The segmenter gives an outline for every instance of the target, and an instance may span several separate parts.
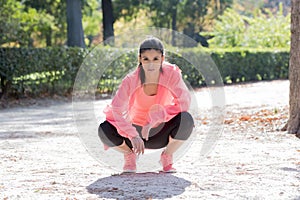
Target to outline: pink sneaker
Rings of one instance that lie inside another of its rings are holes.
[[[136,171],[136,159],[137,157],[135,153],[133,152],[129,152],[131,153],[124,153],[124,160],[123,173],[135,173]]]
[[[162,172],[163,170],[163,172],[172,173],[176,172],[176,169],[172,167],[173,163],[173,156],[168,154],[166,154],[165,155],[164,150],[161,155],[160,162],[162,164],[163,168]]]

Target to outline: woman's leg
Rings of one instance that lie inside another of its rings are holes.
[[[157,149],[165,147],[168,154],[171,154],[175,152],[190,136],[192,132],[194,126],[194,122],[192,116],[187,112],[183,112],[181,113],[180,113],[169,121],[157,127],[150,130],[149,136],[149,140],[145,142],[145,148],[152,149]],[[141,128],[141,127],[136,126],[136,128],[139,133]]]
[[[189,138],[192,132],[194,126],[194,122],[192,116],[187,112],[180,113],[169,121],[160,125],[159,127],[151,129],[149,135],[149,140],[147,141],[144,140],[145,144],[145,148],[152,149],[158,149],[166,147],[162,155],[165,159],[161,159],[162,163],[164,162],[163,166],[170,164],[171,168],[164,168],[165,171],[171,171],[168,169],[172,169],[172,157],[173,153],[177,151],[182,144]],[[132,144],[128,138],[125,138],[118,134],[117,129],[113,125],[106,121],[99,126],[98,133],[100,138],[102,142],[108,146],[113,148],[120,152],[124,153],[125,163],[124,167],[124,171],[135,171],[133,170],[125,170],[127,165],[131,169],[135,168],[135,158],[133,158]],[[142,127],[134,125],[140,134]],[[126,160],[130,160],[128,161],[126,165]],[[134,165],[130,164],[134,163]]]
[[[103,143],[109,147],[111,147],[120,152],[124,153],[128,153],[132,152],[132,147],[131,143],[129,139],[125,138],[118,134],[117,129],[111,124],[107,121],[103,121],[105,122],[101,123],[98,129],[98,134],[100,139]]]
[[[192,132],[194,126],[194,122],[192,116],[187,112],[182,112],[167,122],[162,124],[156,128],[151,128],[149,135],[149,140],[147,141],[144,140],[145,144],[145,148],[152,149],[157,149],[167,147],[167,153],[173,153],[180,147],[183,142],[189,138]],[[117,129],[113,125],[106,121],[99,125],[98,133],[99,137],[104,144],[110,147],[113,147],[122,152],[126,152],[132,150],[132,145],[129,139],[122,136],[118,134]],[[141,126],[134,125],[137,131],[141,134]]]
[[[129,148],[125,141],[124,140],[123,144],[119,145],[120,146],[113,147],[114,149],[122,153],[131,153],[132,151],[133,150]]]
[[[132,146],[130,140],[119,135],[116,128],[111,124],[106,121],[99,125],[98,132],[99,137],[104,144],[124,154],[124,161],[123,172],[129,172],[131,173],[136,171],[136,155],[132,150]]]
[[[169,142],[165,150],[164,151],[165,154],[171,155],[176,152],[185,141],[184,140],[180,140],[174,139],[171,137],[169,138]]]
[[[175,118],[174,122],[173,123],[177,124],[177,123],[181,125],[178,128],[178,130],[174,129],[176,130],[170,135],[169,142],[164,152],[166,154],[172,155],[172,154],[176,152],[185,141],[186,140],[189,138],[192,132],[194,126],[194,122],[192,116],[187,112],[182,112],[181,114],[180,112],[180,117]]]
[[[187,112],[182,112],[169,121],[165,123],[162,128],[158,127],[150,130],[149,139],[145,144],[145,148],[158,148],[166,147],[164,151],[162,152],[160,160],[163,167],[163,171],[168,172],[172,172],[177,171],[172,167],[173,163],[173,155],[190,136],[192,132],[194,126],[194,122],[192,116]],[[157,133],[154,131],[158,131]]]

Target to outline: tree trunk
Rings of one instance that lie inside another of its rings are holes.
[[[102,4],[103,20],[103,36],[104,44],[107,45],[107,44],[112,45],[114,44],[114,30],[113,25],[114,21],[113,12],[112,1],[110,0],[102,0]]]
[[[173,29],[172,34],[172,45],[175,46],[176,46],[176,36],[175,31],[177,31],[177,25],[176,27],[177,21],[177,2],[174,6],[173,4],[172,13],[172,31]]]
[[[49,28],[46,34],[46,45],[47,47],[51,47],[52,45],[52,28]]]
[[[85,48],[84,37],[83,29],[82,24],[82,19],[81,4],[81,0],[67,0],[67,45],[70,46],[75,46]]]
[[[289,77],[290,85],[289,104],[290,108],[289,109],[289,117],[287,129],[288,133],[295,134],[300,138],[300,0],[292,0],[291,23],[291,41],[290,58]]]

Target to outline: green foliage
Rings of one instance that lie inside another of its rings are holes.
[[[144,8],[143,3],[139,0],[114,0],[113,3],[113,13],[116,21],[117,20],[123,17],[126,21],[130,21],[135,18],[136,18],[138,13],[140,9]]]
[[[186,28],[187,23],[193,24],[195,31],[198,32],[202,30],[204,26],[209,23],[207,21],[212,19],[216,17],[217,15],[222,13],[225,9],[233,4],[233,0],[217,0],[219,1],[211,0],[171,0],[167,1],[153,0],[113,0],[115,21],[120,19],[124,18],[127,22],[137,18],[138,14],[141,9],[147,10],[147,16],[152,20],[152,25],[157,27],[172,28],[171,25],[174,15],[177,15],[177,20],[176,25],[179,29],[178,30],[180,31]],[[211,13],[210,19],[207,19],[209,9]]]
[[[198,1],[190,0],[185,0],[180,3],[178,17],[179,26],[186,28],[187,28],[186,23],[192,24],[194,30],[193,34],[195,32],[199,32],[203,29],[205,18],[203,18],[207,15],[208,9],[208,7],[210,0],[196,0]]]
[[[218,21],[216,21],[214,29],[214,33],[215,37],[210,41],[211,46],[224,47],[241,47],[264,48],[270,48],[274,47],[281,48],[285,48],[289,47],[290,43],[290,15],[284,16],[281,8],[277,13],[273,14],[271,11],[265,10],[266,14],[259,12],[252,17],[241,15],[237,12],[231,9],[227,9],[223,15],[219,17]]]
[[[211,44],[216,46],[225,48],[229,47],[233,47],[242,46],[243,38],[246,31],[245,20],[248,19],[244,16],[239,15],[238,13],[231,9],[227,9],[224,13],[223,15],[219,16],[219,20],[215,23],[214,29],[215,37],[211,40]]]
[[[19,20],[14,18],[15,17],[11,16],[11,13],[14,13],[18,11],[18,6],[21,6],[16,2],[11,0],[5,1],[7,0],[0,0],[0,45],[7,43],[16,39],[13,38],[18,38],[20,34],[21,30],[19,27]]]
[[[25,94],[30,95],[40,95],[41,93],[58,94],[63,94],[68,92],[72,87],[76,73],[86,53],[84,50],[75,48],[45,48],[41,49],[33,48],[0,48],[0,75],[2,86],[2,92],[11,95],[21,96]]]
[[[99,6],[96,0],[90,1],[92,0],[90,0],[88,5],[90,5],[84,8],[82,21],[85,35],[90,36],[88,35],[95,36],[100,32],[100,26],[102,22],[102,12],[100,12],[99,7]]]
[[[24,5],[16,1],[12,0],[5,1],[1,0],[0,3],[0,26],[1,28],[0,45],[6,44],[7,45],[11,44],[21,46],[27,46],[31,44],[30,36],[32,32],[37,30],[37,24],[39,24],[39,18],[46,17],[41,15],[43,14],[38,12],[34,9],[30,9],[26,11]],[[45,24],[46,27],[49,24]],[[46,20],[43,22],[47,22]]]
[[[50,30],[57,30],[57,28],[54,24],[55,19],[52,15],[48,14],[43,10],[38,10],[34,8],[28,7],[20,2],[15,0],[0,0],[0,26],[1,28],[0,45],[9,46],[33,46],[33,37],[39,38],[44,33]]]
[[[290,47],[290,15],[284,16],[281,11],[276,15],[275,15],[268,11],[268,15],[264,15],[260,12],[257,17],[253,18],[249,18],[249,26],[245,35],[244,40],[244,46],[251,47]]]
[[[111,94],[117,87],[123,77],[137,66],[137,56],[135,51],[129,51],[125,49],[101,48],[89,52],[87,49],[73,48],[0,48],[0,76],[1,88],[0,93],[7,95],[11,95],[20,97],[25,96],[39,96],[45,94],[56,94],[63,95],[70,94],[73,89],[73,84],[80,66],[84,65],[90,70],[85,70],[86,76],[81,82],[88,83],[92,82],[98,86],[96,93],[105,94]],[[193,49],[184,49],[177,53],[167,52],[167,60],[178,65],[182,70],[184,79],[193,87],[199,87],[207,85],[207,80],[218,85],[216,77],[207,77],[205,71],[210,69],[208,62],[213,61],[218,68],[225,84],[237,83],[249,81],[284,79],[288,78],[289,54],[288,49],[268,49],[264,50],[260,49],[219,49],[202,51],[204,49],[195,48]],[[183,58],[195,58],[197,62],[201,66],[194,66],[188,61]],[[107,62],[116,55],[120,55],[112,62]],[[81,88],[80,89],[85,90],[88,88]]]
[[[0,0],[0,46],[20,47],[29,46],[39,47],[52,46],[61,46],[65,44],[66,40],[66,31],[67,27],[66,18],[66,2],[63,0],[34,0],[36,1],[28,0]],[[99,9],[99,0],[84,0],[82,12],[83,14],[83,25],[87,38],[87,42],[91,42],[93,37],[99,34],[102,20],[102,14]]]
[[[288,78],[289,56],[289,49],[224,49],[219,49],[211,53],[211,57],[215,62],[219,69],[223,79],[224,83],[237,83],[242,82],[267,80],[286,79]]]

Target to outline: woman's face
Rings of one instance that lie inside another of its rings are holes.
[[[164,57],[160,51],[153,49],[149,50],[147,50],[142,53],[141,53],[140,57],[140,61],[142,64],[143,70],[144,68],[145,73],[152,73],[159,72],[163,61],[164,61]]]

